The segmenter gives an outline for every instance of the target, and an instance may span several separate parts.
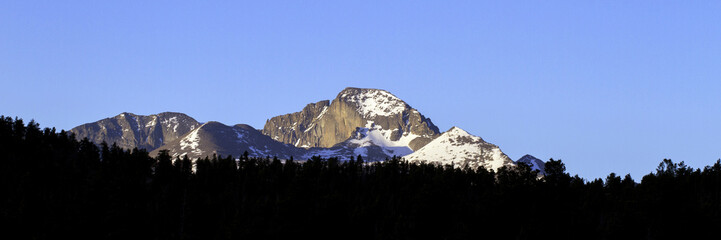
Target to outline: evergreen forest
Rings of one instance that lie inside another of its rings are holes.
[[[426,164],[410,164],[399,158],[373,163],[364,162],[360,156],[344,161],[316,157],[300,161],[242,156],[210,156],[202,159],[174,158],[165,150],[153,157],[144,149],[124,149],[104,143],[97,145],[86,139],[76,139],[72,133],[47,128],[42,129],[33,120],[26,124],[21,119],[2,116],[0,122],[0,224],[5,239],[355,239],[681,239],[716,236],[721,223],[721,161],[699,170],[667,159],[662,160],[655,171],[636,181],[629,175],[622,176],[611,173],[604,179],[586,180],[566,172],[563,161],[550,159],[546,164],[546,175],[542,177],[525,164],[493,171]]]

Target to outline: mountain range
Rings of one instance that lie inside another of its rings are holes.
[[[165,148],[174,157],[188,156],[193,159],[214,155],[225,156],[230,155],[238,157],[247,151],[250,156],[307,159],[313,156],[347,158],[360,155],[368,161],[381,161],[395,156],[403,157],[410,162],[428,162],[442,164],[452,164],[459,167],[482,167],[495,170],[503,166],[512,166],[516,164],[497,146],[469,133],[457,126],[441,133],[431,120],[399,98],[387,91],[378,89],[346,88],[333,99],[308,104],[301,111],[273,117],[267,120],[263,129],[257,129],[245,124],[227,125],[213,121],[202,123],[183,113],[167,112],[145,116],[125,112],[113,117],[78,126],[70,130],[80,139],[86,138],[95,143],[114,143],[123,148],[144,148],[154,155]],[[526,156],[520,160],[536,169],[542,170],[542,160],[534,161]]]

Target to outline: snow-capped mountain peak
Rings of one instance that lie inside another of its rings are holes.
[[[451,138],[456,137],[454,138],[460,139],[465,138],[470,139],[467,141],[471,141],[475,142],[479,141],[483,141],[484,140],[480,137],[473,135],[462,129],[458,127],[454,126],[446,132],[444,134]]]
[[[390,116],[400,114],[409,107],[404,101],[387,91],[378,89],[347,88],[340,92],[337,99],[347,102],[357,104],[357,110],[362,116],[370,118],[378,116]]]
[[[422,148],[406,157],[409,162],[420,162],[422,161],[441,164],[452,164],[458,167],[469,167],[473,168],[482,167],[495,170],[503,166],[510,165],[514,165],[513,161],[507,156],[495,145],[485,142],[482,138],[473,135],[458,127],[453,127],[445,132]]]

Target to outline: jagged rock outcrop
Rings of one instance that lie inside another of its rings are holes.
[[[490,170],[497,170],[499,167],[516,165],[513,161],[495,145],[485,141],[480,137],[472,135],[465,131],[457,127],[453,127],[442,134],[419,150],[405,157],[409,162],[424,162],[435,163],[443,165],[450,164],[460,168],[468,167],[475,169],[479,167],[483,167]]]
[[[302,148],[317,147],[329,148],[345,142],[351,138],[358,137],[358,132],[382,131],[380,135],[385,141],[398,143],[399,140],[412,151],[419,149],[440,134],[438,128],[427,118],[400,99],[385,90],[374,89],[346,88],[338,94],[332,102],[324,101],[309,105],[299,112],[273,117],[266,122],[263,133],[276,140]]]
[[[274,140],[298,146],[302,142],[319,142],[319,135],[305,134],[307,129],[311,129],[316,123],[319,117],[322,117],[327,110],[330,104],[329,99],[315,103],[308,104],[302,111],[275,117],[267,121],[262,132],[264,134],[272,137]]]
[[[167,112],[145,116],[125,112],[111,118],[107,118],[96,122],[81,125],[70,130],[72,132],[76,134],[76,138],[81,139],[86,137],[91,141],[98,144],[104,141],[110,144],[114,143],[123,148],[130,149],[137,147],[151,151],[163,145],[167,142],[175,140],[201,125],[193,118],[181,113]]]

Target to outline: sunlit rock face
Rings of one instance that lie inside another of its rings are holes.
[[[338,94],[333,101],[322,101],[307,105],[302,111],[270,118],[266,123],[263,129],[263,133],[278,141],[303,148],[317,147],[328,148],[341,144],[367,147],[371,146],[386,147],[390,156],[406,154],[419,149],[440,134],[439,129],[428,118],[388,91],[376,89],[346,88]],[[365,137],[367,141],[347,142],[351,139],[362,140]],[[410,150],[404,152],[403,147]]]
[[[114,143],[123,148],[128,149],[139,148],[151,151],[167,143],[177,139],[201,125],[196,120],[182,113],[166,112],[158,114],[150,115],[146,116],[129,113],[122,113],[116,116],[91,123],[84,124],[69,130],[75,134],[77,139],[82,139],[87,137],[90,141],[98,144],[103,142],[103,141],[111,145]]]

